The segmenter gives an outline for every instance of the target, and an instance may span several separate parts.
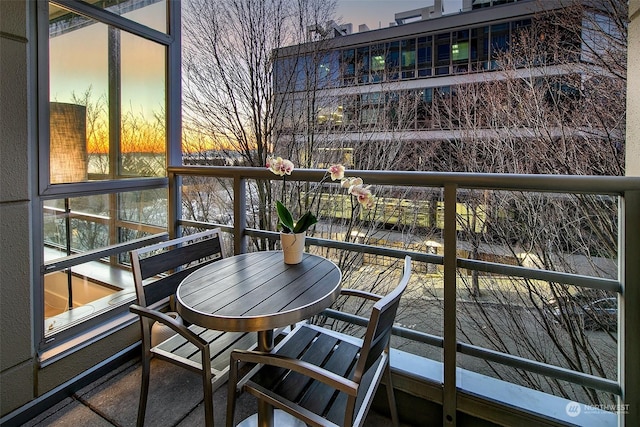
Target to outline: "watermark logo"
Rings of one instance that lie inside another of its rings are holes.
[[[571,401],[566,406],[565,410],[567,415],[571,417],[577,417],[581,412],[581,404],[577,402]]]
[[[589,412],[592,413],[607,412],[611,412],[619,414],[629,414],[629,404],[596,404],[591,406],[585,406],[584,411],[585,413]]]
[[[565,408],[566,414],[570,417],[576,417],[583,413],[587,414],[608,413],[629,414],[629,404],[606,404],[584,405],[574,401],[570,401]]]

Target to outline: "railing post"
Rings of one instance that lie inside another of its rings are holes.
[[[234,181],[234,254],[246,253],[247,249],[245,234],[247,224],[246,211],[246,180],[241,176],[235,176]]]
[[[168,231],[172,239],[173,238],[181,237],[182,233],[182,228],[178,224],[182,217],[182,198],[181,194],[182,184],[182,177],[172,172],[168,172],[168,225],[169,223]]]
[[[622,293],[619,299],[619,309],[618,366],[619,380],[622,390],[622,395],[618,397],[618,425],[623,426],[640,426],[640,363],[638,363],[638,354],[640,354],[640,309],[640,265],[638,261],[640,257],[640,191],[626,191],[621,204],[619,224],[619,276],[622,287]]]
[[[457,184],[446,184],[444,188],[444,204],[445,208],[444,229],[444,322],[443,331],[444,344],[443,353],[444,366],[443,403],[443,426],[456,426],[457,392],[456,370],[457,366],[457,343],[456,330],[457,326],[456,301],[457,263],[456,210]]]

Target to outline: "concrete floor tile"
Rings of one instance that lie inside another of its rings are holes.
[[[69,397],[59,404],[46,411],[24,425],[28,427],[94,427],[113,427],[113,424],[81,403]]]
[[[201,376],[195,373],[168,363],[153,359],[151,365],[150,386],[145,421],[145,425],[158,426],[175,426],[202,402],[203,397]],[[138,364],[134,369],[126,370],[94,388],[85,392],[80,397],[83,402],[118,425],[125,426],[134,426],[136,423],[140,392],[141,376],[141,369]]]

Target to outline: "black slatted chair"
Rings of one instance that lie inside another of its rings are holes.
[[[308,324],[300,325],[290,333],[269,353],[253,351],[234,350],[231,354],[227,415],[227,427],[234,426],[235,401],[237,393],[244,390],[312,426],[362,426],[381,379],[385,379],[389,407],[394,425],[399,424],[388,359],[390,337],[400,299],[409,282],[411,270],[411,258],[406,256],[404,263],[404,273],[397,287],[385,297],[356,290],[342,290],[343,294],[375,300],[365,335],[363,340]],[[239,361],[259,364],[238,383]]]
[[[138,303],[130,306],[130,311],[140,316],[142,343],[142,380],[137,422],[138,427],[144,424],[149,386],[150,360],[152,356],[202,374],[206,426],[213,426],[213,391],[227,379],[229,355],[234,348],[248,349],[254,347],[256,342],[255,334],[232,333],[210,330],[194,325],[186,326],[166,312],[161,311],[172,305],[173,297],[179,284],[188,274],[205,265],[223,258],[219,228],[151,245],[130,252],[132,268]],[[151,341],[151,328],[156,321],[174,331],[176,334],[153,347]]]

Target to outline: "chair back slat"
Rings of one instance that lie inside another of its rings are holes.
[[[147,305],[151,305],[176,293],[177,287],[186,276],[201,267],[213,261],[212,259],[208,261],[179,270],[167,276],[161,278],[148,285],[143,286],[144,297]]]
[[[359,382],[362,377],[376,362],[381,355],[388,347],[391,334],[391,330],[395,321],[397,310],[399,306],[401,296],[407,287],[411,273],[411,259],[407,256],[404,262],[404,268],[403,275],[399,283],[394,290],[374,304],[365,336],[359,360],[355,370],[353,380]]]
[[[140,267],[142,278],[146,279],[167,271],[176,269],[182,266],[187,265],[200,260],[205,257],[216,255],[216,260],[221,258],[220,238],[207,238],[187,245],[176,247],[170,250],[167,250],[140,260]],[[163,247],[171,246],[162,244]]]
[[[222,254],[219,229],[214,229],[145,247],[130,253],[135,286],[139,305],[149,306],[174,294],[181,281],[194,270],[206,264],[223,258]],[[151,277],[156,279],[150,281]]]

